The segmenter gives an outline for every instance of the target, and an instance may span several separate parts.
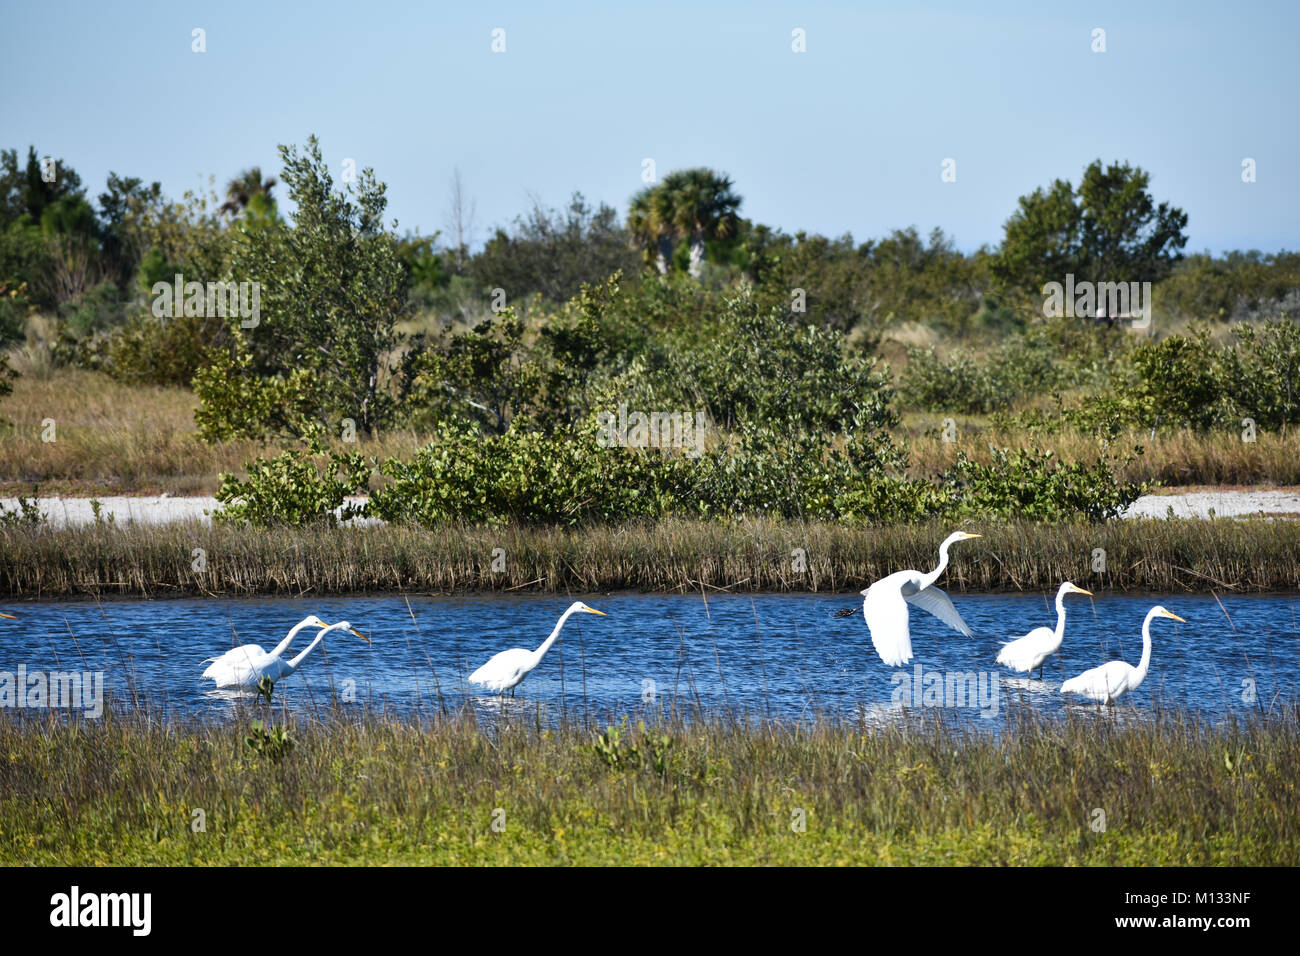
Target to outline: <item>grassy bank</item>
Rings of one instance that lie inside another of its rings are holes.
[[[219,486],[219,472],[241,472],[245,464],[259,456],[273,456],[293,444],[241,440],[208,444],[199,439],[194,421],[197,398],[186,388],[126,385],[98,372],[60,368],[30,371],[14,382],[14,393],[0,400],[0,494],[29,494],[37,484],[43,494],[88,495],[169,493],[179,495],[213,494]],[[396,432],[381,441],[362,440],[346,449],[381,458],[409,455],[428,439],[410,432]],[[45,420],[54,420],[54,441],[42,440]]]
[[[827,523],[751,520],[730,523],[672,520],[655,523],[573,529],[391,526],[359,529],[262,530],[197,525],[0,529],[0,596],[40,598],[107,595],[145,596],[334,593],[405,590],[443,592],[511,589],[582,593],[626,589],[663,592],[716,588],[771,591],[854,591],[894,570],[933,567],[939,542],[953,529],[947,525],[860,527]],[[1248,592],[1300,589],[1300,522],[1219,520],[1135,520],[1100,524],[971,523],[985,538],[955,551],[943,586],[949,590],[1051,590],[1067,578],[1093,590],[1182,592],[1215,590]],[[1092,571],[1097,549],[1105,550],[1105,573]],[[492,570],[494,549],[504,550],[504,572]],[[806,571],[795,571],[795,549],[806,553]]]
[[[596,752],[591,733],[576,726],[540,730],[530,719],[484,728],[468,717],[440,718],[418,725],[373,718],[306,723],[291,730],[295,745],[278,763],[249,749],[247,724],[185,729],[113,715],[86,723],[0,721],[0,862],[6,865],[326,863],[475,864],[1058,864],[1152,865],[1300,863],[1300,820],[1295,813],[1300,744],[1296,713],[1276,722],[1236,722],[1212,730],[1187,715],[1166,714],[1142,723],[1092,716],[1050,723],[1024,716],[1000,738],[939,724],[894,726],[879,731],[851,725],[763,726],[711,720],[657,724],[658,757],[634,725],[624,735],[648,750],[646,761],[607,761]]]

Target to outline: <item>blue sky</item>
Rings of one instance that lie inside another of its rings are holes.
[[[28,144],[71,162],[96,196],[109,170],[159,181],[174,196],[215,174],[219,185],[247,165],[278,171],[276,143],[300,143],[316,132],[336,176],[345,157],[372,167],[389,186],[390,212],[402,230],[432,231],[445,225],[449,178],[457,165],[477,206],[478,240],[525,209],[530,194],[560,206],[574,189],[620,208],[641,185],[642,159],[653,158],[659,171],[704,164],[729,173],[744,198],[743,215],[787,230],[871,238],[901,226],[944,227],[966,251],[997,240],[1018,196],[1058,177],[1074,181],[1092,158],[1129,160],[1151,172],[1154,194],[1189,213],[1190,250],[1300,248],[1300,56],[1300,4],[1292,2],[794,4],[675,2],[629,5],[510,3],[29,3],[4,0],[0,46],[0,145],[25,151]],[[191,52],[193,27],[206,30],[207,53]],[[807,53],[791,52],[791,30],[806,30]],[[505,28],[507,52],[491,52],[491,30]],[[1257,161],[1257,182],[1240,181],[1245,156]],[[940,181],[945,158],[956,159],[957,182]],[[1107,52],[1093,53],[1091,31],[1105,29]]]

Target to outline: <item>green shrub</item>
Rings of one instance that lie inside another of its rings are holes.
[[[1259,426],[1279,428],[1300,422],[1300,325],[1290,319],[1276,319],[1265,322],[1261,327],[1243,324],[1236,327],[1237,345],[1226,358],[1239,413],[1253,417]]]
[[[31,497],[18,496],[17,506],[12,509],[0,504],[0,528],[40,527],[49,523],[40,510],[37,500],[38,490],[34,488]]]
[[[1020,449],[1014,451],[993,447],[990,464],[981,464],[970,460],[963,451],[956,463],[940,480],[940,485],[953,494],[951,506],[956,514],[1053,522],[1081,518],[1100,521],[1115,518],[1146,491],[1142,485],[1120,482],[1112,461],[1103,456],[1092,464],[1058,462],[1051,451]]]
[[[119,325],[124,320],[126,303],[121,292],[114,283],[106,281],[96,285],[74,300],[63,303],[58,310],[59,317],[75,335],[80,337]]]
[[[386,188],[368,168],[345,191],[336,190],[316,138],[310,137],[304,151],[282,145],[283,179],[295,207],[292,226],[275,219],[242,219],[230,226],[227,280],[260,283],[258,323],[244,327],[241,318],[228,317],[231,347],[225,361],[215,360],[213,373],[196,377],[196,391],[205,406],[200,417],[206,439],[256,432],[287,423],[292,429],[303,420],[322,422],[352,417],[360,431],[368,433],[392,423],[396,410],[388,362],[399,341],[394,326],[409,313],[407,287],[410,277],[399,256],[399,240],[385,229]],[[223,378],[232,392],[256,397],[259,415],[250,425],[239,403],[224,401]],[[274,383],[269,397],[257,394],[267,381]]]
[[[1099,437],[1114,440],[1125,428],[1150,427],[1156,418],[1153,402],[1149,396],[1132,390],[1128,390],[1087,398],[1072,407],[1064,409],[1061,414],[1063,420],[1083,431],[1089,432]]]
[[[984,414],[1008,408],[1014,398],[986,361],[982,361],[969,351],[959,348],[951,350],[943,359],[934,348],[913,347],[908,350],[908,362],[900,380],[900,393],[905,405],[929,411],[974,414]]]
[[[104,346],[104,369],[115,379],[134,384],[189,386],[200,369],[213,358],[211,352],[227,340],[226,322],[221,318],[191,317],[182,316],[160,320],[146,313],[130,318],[108,338]],[[213,409],[208,409],[208,417],[214,417]],[[222,360],[215,359],[219,367]]]
[[[247,466],[248,478],[242,481],[229,473],[220,474],[221,485],[215,497],[224,507],[213,516],[218,520],[264,528],[282,526],[296,527],[335,522],[335,512],[342,507],[341,519],[346,520],[361,514],[362,506],[344,505],[345,497],[357,494],[367,487],[371,471],[359,454],[324,453],[316,446],[308,453],[286,451],[270,460],[259,457]]]
[[[366,514],[388,521],[412,521],[428,526],[457,521],[500,525],[508,522],[570,524],[586,521],[660,516],[671,510],[686,490],[686,474],[692,466],[685,456],[652,449],[598,447],[595,423],[591,421],[549,435],[513,428],[502,435],[484,435],[477,423],[448,423],[440,428],[434,440],[407,462],[392,458],[380,464],[380,472],[391,480],[371,496]]]
[[[1219,349],[1211,343],[1207,330],[1199,328],[1190,336],[1174,335],[1155,342],[1141,344],[1132,358],[1141,390],[1153,418],[1147,423],[1154,427],[1167,426],[1206,429],[1227,425],[1235,419],[1236,408],[1231,394],[1232,384],[1231,374]]]
[[[320,433],[326,423],[313,418],[321,406],[319,393],[324,385],[306,369],[293,369],[288,376],[260,376],[254,373],[252,355],[238,333],[234,333],[232,350],[214,349],[193,377],[192,385],[200,403],[195,412],[195,420],[201,439],[211,442],[242,438],[261,439],[272,433],[304,437]]]
[[[0,349],[4,349],[23,340],[25,333],[25,299],[17,289],[6,291],[0,283]]]

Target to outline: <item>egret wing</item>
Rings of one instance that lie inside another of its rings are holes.
[[[1132,665],[1119,661],[1111,661],[1095,667],[1063,683],[1061,687],[1061,693],[1076,693],[1100,702],[1110,701],[1121,695],[1127,688],[1127,677]]]
[[[254,664],[267,656],[265,650],[260,645],[242,645],[227,651],[221,655],[203,662],[209,664],[202,674],[204,678],[233,680],[241,673],[252,668]]]
[[[912,654],[909,629],[909,607],[897,588],[872,588],[868,589],[864,602],[864,616],[870,632],[873,645],[884,663],[889,666],[900,666],[910,661]]]
[[[265,656],[266,652],[260,645],[254,644],[240,645],[225,652],[217,657],[206,659],[203,663],[214,661],[223,663],[249,660]]]
[[[1028,671],[1040,665],[1042,659],[1051,654],[1050,646],[1054,637],[1054,632],[1046,628],[1037,628],[1026,635],[1010,641],[1004,641],[996,659],[1000,663],[1019,671]]]
[[[931,586],[905,596],[904,600],[918,607],[936,617],[969,638],[974,634],[964,621],[946,594],[939,588]]]
[[[527,660],[529,653],[526,649],[514,648],[497,653],[468,677],[469,683],[495,687],[513,680],[518,674],[522,662]]]

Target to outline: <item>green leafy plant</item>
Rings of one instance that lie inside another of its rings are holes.
[[[992,447],[992,460],[987,464],[976,463],[962,452],[953,467],[940,480],[940,485],[953,491],[952,506],[954,513],[1004,518],[1022,517],[1038,521],[1059,521],[1075,519],[1105,520],[1117,517],[1147,490],[1142,485],[1119,481],[1114,462],[1104,455],[1091,463],[1057,461],[1051,451]]]
[[[300,527],[313,524],[334,522],[336,511],[342,521],[361,514],[362,506],[345,504],[345,499],[362,491],[367,485],[371,472],[359,453],[343,454],[325,451],[314,445],[308,452],[287,451],[269,460],[259,457],[247,466],[248,478],[242,481],[231,473],[222,473],[217,499],[224,507],[213,516],[219,521],[250,524],[262,528],[281,526]]]
[[[16,507],[10,508],[0,504],[0,528],[27,528],[40,527],[48,524],[48,519],[40,510],[37,499],[38,495],[38,489],[34,487],[31,497],[18,496]]]
[[[311,136],[304,150],[282,145],[283,179],[295,209],[290,223],[273,216],[243,216],[230,225],[228,279],[260,283],[258,322],[245,326],[243,317],[229,318],[231,344],[224,359],[214,355],[210,371],[200,370],[194,386],[204,406],[196,417],[207,441],[236,436],[257,437],[281,424],[300,435],[302,422],[353,418],[361,432],[371,432],[392,423],[396,408],[389,361],[398,340],[395,325],[407,315],[410,275],[401,258],[398,240],[385,228],[386,188],[369,168],[361,171],[355,183],[337,191],[317,140]]]
[[[250,734],[244,737],[245,746],[260,757],[269,759],[278,765],[294,748],[295,742],[285,726],[274,727],[268,730],[261,719],[254,719],[251,725]]]
[[[116,523],[116,515],[112,514],[104,514],[102,504],[98,498],[91,498],[89,503],[91,508],[93,519],[93,523],[98,527],[113,527]]]
[[[643,720],[638,722],[635,732],[629,732],[625,718],[620,726],[607,726],[605,733],[595,733],[592,749],[598,758],[610,769],[618,772],[648,768],[661,777],[665,777],[668,772],[670,755],[675,742],[671,735],[649,730]]]
[[[1284,428],[1288,425],[1300,423],[1300,324],[1291,319],[1270,319],[1260,326],[1241,324],[1236,327],[1237,344],[1226,357],[1228,372],[1240,413],[1251,416],[1262,427]]]
[[[1175,335],[1139,347],[1132,358],[1142,394],[1148,402],[1148,414],[1154,418],[1147,423],[1154,427],[1167,426],[1206,429],[1232,423],[1235,418],[1235,403],[1231,394],[1232,384],[1230,370],[1220,349],[1212,343],[1207,329],[1200,327],[1189,336]]]

